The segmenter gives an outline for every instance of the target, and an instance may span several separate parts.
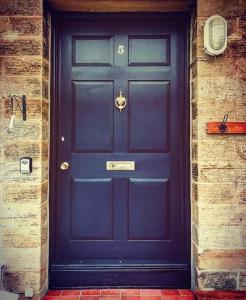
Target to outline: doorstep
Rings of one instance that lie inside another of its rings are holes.
[[[236,299],[246,300],[246,291],[198,291],[192,292],[191,290],[183,289],[178,290],[160,289],[89,289],[85,290],[56,290],[48,291],[46,295],[43,300],[215,300],[219,299],[224,300],[238,300]]]
[[[157,289],[98,289],[96,290],[58,290],[48,291],[43,300],[195,300],[192,290],[173,290],[163,289],[165,290]]]

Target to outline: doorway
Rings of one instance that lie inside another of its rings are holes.
[[[56,38],[55,90],[56,100],[53,105],[53,188],[51,200],[51,229],[50,288],[72,288],[112,286],[137,287],[163,287],[190,288],[190,231],[189,208],[189,111],[187,92],[187,24],[186,17],[182,15],[152,14],[95,14],[65,15],[58,18],[56,26]]]

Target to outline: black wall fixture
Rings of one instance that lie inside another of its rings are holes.
[[[27,107],[26,102],[26,95],[19,96],[15,95],[9,95],[6,97],[2,97],[2,98],[7,100],[8,111],[12,116],[14,113],[15,107],[17,107],[22,112],[23,120],[24,121],[26,120],[27,116],[26,111]]]

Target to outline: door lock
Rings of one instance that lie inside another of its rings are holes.
[[[67,162],[62,162],[60,166],[61,171],[62,170],[66,170],[69,169],[69,163]]]

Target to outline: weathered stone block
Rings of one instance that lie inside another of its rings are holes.
[[[191,127],[192,133],[192,138],[193,142],[195,140],[197,140],[198,132],[198,124],[197,120],[194,121],[193,119],[192,123],[192,127],[191,125],[192,129]]]
[[[233,165],[231,162],[222,164],[220,162],[216,163],[212,163],[205,165],[200,164],[198,170],[199,170],[197,178],[200,182],[218,182],[218,179],[221,183],[230,182],[234,182],[243,178],[245,178],[245,172],[242,168],[242,171],[237,164],[237,162]]]
[[[50,125],[47,121],[43,121],[42,124],[42,140],[44,141],[48,141],[49,139],[49,133]]]
[[[198,285],[199,289],[215,289],[219,290],[226,289],[236,289],[237,287],[237,273],[235,272],[198,272]]]
[[[42,120],[47,121],[49,120],[49,102],[45,100],[43,100],[42,103]]]
[[[217,225],[215,226],[222,225],[242,225],[242,224],[246,225],[246,208],[239,205],[225,204],[211,204],[208,206],[207,204],[203,205],[200,202],[198,205],[198,224],[201,225]]]
[[[48,221],[42,225],[41,230],[41,245],[46,244],[48,240],[48,232],[49,234],[48,223],[49,225]]]
[[[238,159],[236,142],[228,140],[218,141],[207,140],[205,141],[199,141],[198,144],[198,158],[199,162],[205,163],[228,162],[234,161]]]
[[[48,202],[44,202],[41,207],[41,228],[47,221],[48,223]]]
[[[213,225],[207,226],[208,225],[201,226],[203,225],[198,225],[197,228],[197,234],[198,240],[196,244],[200,247],[206,249],[221,249],[225,248],[230,249],[235,249],[241,247],[241,239],[240,226],[230,225],[223,225],[217,226]]]
[[[191,68],[191,76],[193,80],[195,80],[197,76],[197,61],[195,60],[192,65]]]
[[[198,164],[197,163],[193,163],[192,166],[192,179],[195,181],[199,180],[198,179],[198,173],[199,175],[198,170]]]
[[[213,99],[211,94],[211,97],[205,100],[206,99],[204,99],[198,103],[197,104],[197,114],[198,114],[197,118],[199,122],[204,121],[208,122],[210,121],[219,120],[217,121],[222,121],[224,115],[228,113],[230,120],[234,120],[235,118],[236,104],[236,100],[234,99]],[[210,108],[213,107],[213,109]]]
[[[241,160],[243,160],[245,163],[245,168],[246,166],[246,144],[241,142],[237,142],[236,149],[238,155],[238,159]]]
[[[197,3],[197,16],[200,17],[208,17],[212,15],[217,14],[224,16],[222,17],[227,17],[236,16],[237,12],[237,0],[216,0],[218,1],[210,0],[198,0]]]
[[[198,157],[198,152],[197,143],[193,142],[192,145],[192,159],[193,161],[197,161]]]
[[[208,269],[213,270],[220,270],[218,269],[225,270],[233,270],[242,269],[245,267],[246,261],[246,249],[227,249],[219,250],[213,249],[211,250],[206,250],[202,252],[201,253],[197,252],[197,259],[198,257],[197,265],[199,269],[200,270],[204,270]]]
[[[239,202],[236,199],[236,185],[233,183],[225,183],[218,182],[214,183],[198,183],[196,186],[197,201],[200,201],[198,202],[207,206],[211,204],[228,204],[230,203],[235,204]]]
[[[41,54],[42,44],[40,39],[27,39],[21,38],[23,39],[17,39],[16,35],[13,34],[12,36],[8,36],[8,39],[1,39],[0,42],[1,45],[0,50],[0,55],[26,55],[30,56],[35,55],[39,55]]]
[[[239,98],[235,101],[235,119],[239,121],[245,121],[246,117],[246,99],[243,97]],[[245,88],[245,95],[246,93],[246,86]],[[246,69],[246,65],[245,64],[245,68],[244,70],[245,70]],[[246,73],[245,71],[244,72],[244,76]],[[245,60],[246,62],[246,59]]]
[[[9,75],[22,75],[26,76],[35,75],[40,76],[41,74],[42,66],[42,62],[40,57],[35,57],[37,56],[31,57],[22,56],[20,57],[16,57],[0,58],[1,61],[1,58],[3,62],[3,66],[4,70],[3,69],[4,74]]]
[[[40,228],[37,226],[36,230],[32,229],[33,230],[23,230],[15,229],[14,232],[8,229],[3,228],[2,239],[2,247],[5,248],[35,248],[40,246],[41,244],[40,232]]]
[[[49,143],[47,142],[42,142],[41,148],[42,146],[42,152],[41,157],[42,155],[42,161],[47,161],[49,157]]]
[[[34,159],[40,159],[41,157],[41,144],[39,143],[18,143],[13,144],[6,144],[4,147],[4,160],[7,161],[18,161],[20,157],[27,156],[31,157]]]
[[[246,227],[245,225],[241,225],[240,228],[240,234],[239,232],[240,236],[240,247],[245,248],[246,248]]]
[[[23,293],[26,286],[31,286],[34,290],[35,293],[40,291],[40,272],[31,272],[27,271],[29,272],[7,272],[5,276],[6,276],[6,288],[10,291],[17,292],[21,292]]]
[[[192,182],[192,189],[191,187],[192,191],[192,201],[198,201],[198,184],[194,182]]]
[[[49,185],[48,181],[44,181],[43,183],[42,181],[41,190],[41,201],[42,203],[47,202],[48,202],[48,191]]]
[[[198,205],[196,201],[193,201],[192,204],[192,221],[197,224],[198,224],[198,219],[199,221],[198,216]]]
[[[211,76],[209,77],[205,77],[205,76],[201,78],[198,78],[198,93],[199,101],[205,101],[205,102],[212,98],[215,100],[221,101],[222,100],[227,101],[231,99],[245,99],[246,95],[245,94],[245,85],[244,81],[239,81],[241,80],[231,78],[226,76],[222,77],[217,76],[216,78]],[[213,95],[211,97],[211,91],[213,91]]]
[[[237,58],[246,58],[245,39],[240,39],[242,40],[238,40],[228,41],[227,55],[228,57]]]
[[[32,18],[26,17],[11,17],[9,18],[12,31],[17,33],[18,36],[41,36],[42,34],[42,23],[43,19],[42,16],[38,16],[40,17],[30,17]]]
[[[1,17],[0,20],[1,29],[0,32],[0,36],[2,39],[6,39],[10,38],[10,39],[15,36],[16,38],[24,36],[26,37],[29,36],[40,36],[41,38],[42,32],[42,18],[41,16],[39,17]]]
[[[196,120],[197,118],[198,109],[197,108],[197,102],[193,101],[191,105],[192,105],[192,120]]]
[[[44,58],[48,61],[49,61],[49,55],[50,39],[50,31],[48,21],[47,23],[44,19],[43,26],[43,47],[42,52],[43,50],[42,54]]]
[[[10,24],[9,17],[7,16],[0,16],[0,35],[1,37],[3,33],[10,29]]]
[[[5,230],[11,230],[11,234],[15,231],[11,229],[15,229],[17,228],[24,231],[29,228],[34,228],[40,225],[40,206],[30,205],[21,205],[21,210],[13,201],[12,203],[1,207],[1,211],[0,216],[1,225],[7,229]]]
[[[27,99],[33,99],[38,98],[39,100],[42,96],[42,85],[41,81],[39,77],[14,77],[10,76],[12,77],[1,77],[0,80],[0,94],[3,95],[7,96],[10,92],[10,90],[12,94],[19,95],[26,95]]]
[[[6,203],[16,203],[17,205],[25,203],[36,204],[40,204],[41,202],[41,188],[39,184],[34,185],[33,183],[31,184],[23,184],[19,183],[18,185],[9,183],[7,184],[3,184],[3,202]]]
[[[47,81],[49,81],[49,76],[50,66],[49,62],[45,59],[43,57],[42,64],[42,74],[43,78]]]
[[[192,242],[196,245],[198,245],[198,240],[199,242],[198,237],[198,226],[197,224],[193,222],[192,225]]]
[[[244,272],[240,272],[239,277],[239,289],[246,290],[246,271]],[[245,268],[245,265],[244,266]]]
[[[6,119],[1,129],[0,129],[3,133],[4,135],[5,143],[15,141],[16,143],[20,142],[22,143],[26,141],[27,142],[39,141],[42,137],[42,127],[41,120],[27,119],[27,121],[23,121],[21,116],[16,116],[15,124],[13,129],[11,130],[8,129],[9,119]]]
[[[33,183],[33,184],[42,182],[41,181],[41,165],[40,161],[34,160],[33,161],[33,168],[32,173],[28,174],[22,174],[20,173],[19,164],[19,159],[14,162],[5,162],[4,164],[4,168],[0,168],[0,177],[4,178],[5,183]]]
[[[246,182],[244,181],[240,181],[236,183],[236,198],[239,204],[245,204],[246,206]]]
[[[7,0],[9,1],[4,0],[0,0],[0,15],[7,15],[5,16],[12,15],[24,15],[22,16],[29,15],[38,15],[42,16],[43,12],[42,13],[43,5],[43,1],[39,0],[26,0],[22,1],[14,0]]]
[[[197,72],[198,76],[205,76],[210,77],[210,76],[214,77],[220,75],[218,76],[223,76],[234,77],[236,72],[236,63],[235,65],[236,60],[233,58],[226,58],[222,56],[215,59],[206,61],[198,61],[197,64]]]
[[[42,161],[42,172],[41,176],[42,180],[43,181],[47,180],[49,177],[49,162],[47,161]]]
[[[47,81],[43,79],[42,82],[42,98],[48,100],[49,98],[49,86]]]
[[[39,271],[41,267],[40,258],[41,249],[42,248],[39,247],[35,248],[30,248],[32,249],[24,248],[13,248],[1,249],[1,259],[6,263],[8,272],[12,272],[27,271]]]
[[[47,242],[48,243],[44,243],[41,247],[41,261],[40,259],[41,265],[41,269],[46,269],[48,267],[48,263],[49,259],[48,260],[49,254],[49,243]]]

